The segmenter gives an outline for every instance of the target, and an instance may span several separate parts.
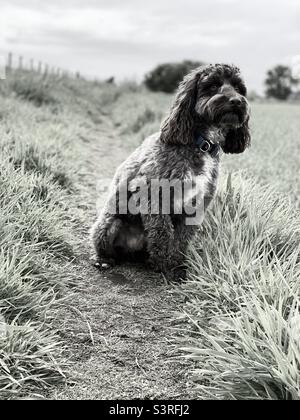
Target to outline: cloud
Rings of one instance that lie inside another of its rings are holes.
[[[2,10],[0,21],[4,38],[9,42],[30,43],[39,43],[46,39],[51,42],[50,34],[60,35],[63,43],[70,35],[81,33],[84,39],[88,38],[97,41],[125,41],[129,43],[154,44],[170,46],[175,45],[183,46],[191,43],[222,46],[233,41],[230,30],[243,30],[242,25],[237,22],[227,24],[223,22],[216,29],[208,22],[199,23],[192,18],[190,23],[176,19],[172,16],[156,15],[148,16],[138,10],[116,9],[101,9],[88,7],[84,9],[78,8],[72,8],[65,14],[60,13],[54,8],[50,10],[37,10],[21,7],[13,7],[9,6]],[[62,37],[65,33],[66,38]]]
[[[237,0],[155,0],[143,3],[139,0],[86,0],[84,4],[80,1],[72,0],[46,2],[39,0],[1,0],[0,13],[0,50],[8,50],[47,61],[51,64],[68,68],[72,67],[96,76],[103,77],[113,74],[121,78],[135,74],[138,78],[158,62],[188,58],[214,62],[219,61],[235,62],[241,66],[253,87],[260,89],[265,70],[285,57],[299,54],[300,37],[299,30],[300,6],[298,0],[246,0],[242,2]]]

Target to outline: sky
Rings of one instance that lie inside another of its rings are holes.
[[[118,80],[131,79],[141,80],[143,75],[159,63],[187,59],[203,61],[207,63],[222,62],[240,65],[249,88],[262,92],[265,73],[271,67],[279,63],[289,64],[294,56],[300,56],[300,0],[153,0],[149,1],[137,0],[52,0],[48,2],[44,0],[0,0],[0,55],[10,51],[17,55],[23,55],[26,63],[32,58],[72,71],[79,71],[84,75],[101,79],[115,76]]]

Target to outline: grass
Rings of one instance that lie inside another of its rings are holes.
[[[204,224],[198,240],[193,244],[189,257],[190,273],[188,281],[180,288],[179,293],[183,293],[187,298],[184,314],[190,325],[189,332],[183,335],[182,340],[189,339],[182,349],[189,357],[197,362],[197,368],[193,374],[193,379],[204,394],[214,398],[239,399],[300,399],[299,297],[300,275],[300,241],[299,216],[272,188],[259,186],[255,182],[235,176],[235,182],[223,187],[214,206]]]
[[[90,178],[91,155],[98,144],[99,125],[104,120],[109,122],[101,141],[106,141],[112,133],[121,138],[124,157],[149,134],[156,131],[172,99],[167,95],[150,93],[131,82],[118,86],[51,76],[41,76],[27,72],[13,72],[0,86],[0,329],[0,399],[10,399],[39,395],[65,381],[66,354],[60,331],[56,331],[58,309],[70,297],[72,289],[77,283],[84,249],[87,215],[93,194]],[[222,181],[218,195],[189,253],[189,279],[174,290],[177,300],[186,302],[177,310],[181,328],[174,330],[174,342],[184,358],[190,361],[190,374],[188,379],[192,380],[200,398],[229,399],[300,399],[299,296],[300,265],[299,260],[299,156],[300,108],[297,104],[253,104],[253,148],[242,156],[227,156],[223,158]],[[105,147],[111,153],[118,153],[119,144]]]
[[[76,164],[83,155],[81,137],[88,136],[95,126],[96,109],[108,102],[104,87],[98,87],[98,98],[93,83],[71,80],[66,78],[59,80],[52,76],[41,76],[26,72],[13,72],[0,86],[1,103],[0,108],[0,205],[1,209],[0,224],[0,399],[18,398],[43,393],[50,387],[64,381],[65,355],[59,332],[54,329],[57,324],[56,310],[70,293],[69,288],[79,281],[77,266],[79,241],[76,235],[76,229],[81,229],[82,223],[80,212],[77,207],[76,196],[78,177],[83,176]]]
[[[0,165],[1,177],[1,190],[0,245],[1,249],[0,260],[0,306],[2,322],[2,333],[0,337],[0,351],[1,355],[0,370],[0,382],[1,396],[6,397],[12,396],[20,390],[25,390],[27,385],[34,386],[43,382],[51,381],[59,375],[53,352],[57,345],[54,332],[39,330],[48,312],[52,308],[63,285],[58,282],[63,278],[65,283],[69,277],[67,271],[58,267],[54,269],[56,260],[66,261],[69,257],[71,252],[71,246],[64,237],[64,212],[48,201],[36,196],[34,189],[39,180],[34,177],[27,179],[7,164],[6,168]],[[41,361],[42,354],[47,354],[47,360]],[[55,198],[49,194],[50,201]],[[51,271],[46,267],[52,266]]]
[[[189,255],[190,267],[189,279],[177,293],[186,295],[187,303],[183,313],[193,328],[180,339],[186,340],[183,350],[187,357],[197,362],[197,368],[192,375],[201,397],[219,399],[267,399],[300,400],[299,292],[300,288],[299,171],[299,122],[300,108],[296,105],[263,104],[253,106],[253,146],[251,151],[238,157],[228,157],[224,158],[223,179],[232,171],[243,169],[242,173],[232,173],[229,184],[221,186],[218,197],[209,213],[202,230]]]
[[[61,351],[58,337],[50,328],[51,322],[46,322],[46,318],[51,318],[51,313],[59,301],[59,297],[64,287],[72,278],[67,269],[69,263],[74,257],[72,239],[67,231],[66,214],[68,210],[64,204],[65,194],[46,172],[37,170],[45,167],[31,167],[29,172],[26,167],[30,154],[25,153],[22,165],[17,166],[3,148],[1,152],[0,171],[0,204],[1,208],[0,225],[0,307],[2,332],[0,336],[0,394],[2,398],[8,398],[25,393],[33,388],[43,388],[47,385],[56,381],[61,375],[61,370],[56,361],[56,357]]]

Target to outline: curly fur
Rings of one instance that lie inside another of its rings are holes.
[[[151,136],[118,168],[112,184],[107,202],[92,230],[91,236],[98,262],[132,260],[141,259],[148,262],[149,266],[175,279],[184,274],[186,250],[198,227],[186,225],[186,213],[177,214],[175,210],[177,203],[172,204],[170,214],[151,214],[151,193],[145,203],[149,213],[127,214],[110,214],[110,204],[124,186],[128,192],[128,200],[139,193],[135,186],[138,180],[144,179],[145,185],[150,188],[151,179],[179,180],[183,182],[187,180],[197,181],[204,199],[204,212],[216,193],[220,155],[213,156],[200,150],[196,145],[196,138],[200,135],[214,143],[218,143],[225,153],[242,153],[250,144],[249,119],[249,107],[246,98],[246,87],[241,77],[239,69],[233,66],[218,64],[198,68],[185,77],[179,88],[169,114],[162,124],[160,132]]]

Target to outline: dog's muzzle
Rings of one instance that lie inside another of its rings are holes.
[[[219,109],[219,119],[220,123],[231,126],[240,126],[246,121],[248,113],[248,105],[244,100],[234,98],[229,100],[227,104],[224,105],[223,109]]]

